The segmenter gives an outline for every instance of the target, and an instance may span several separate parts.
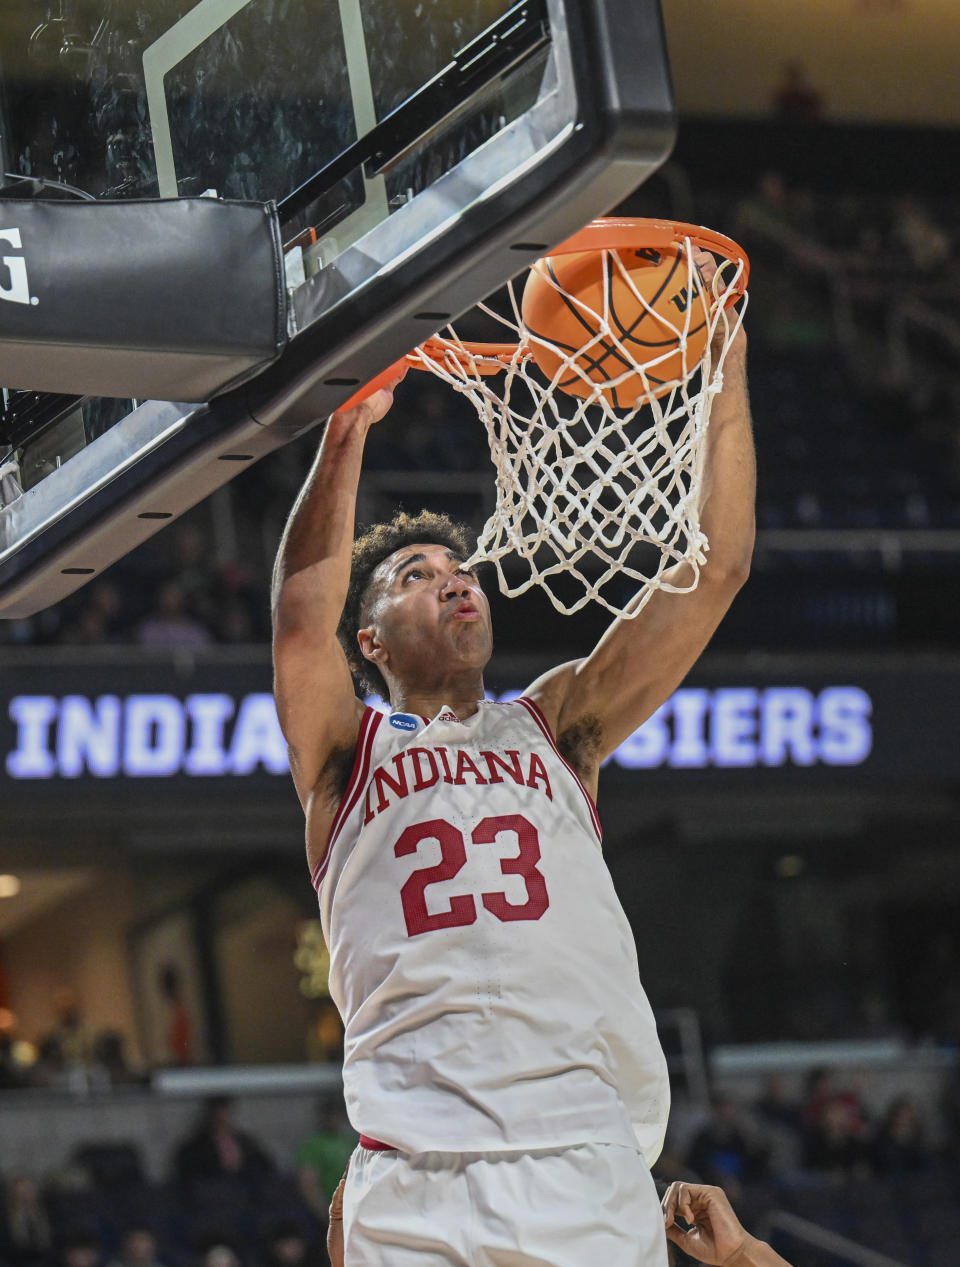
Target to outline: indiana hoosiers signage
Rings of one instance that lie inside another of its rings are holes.
[[[179,775],[196,778],[288,774],[287,753],[270,693],[194,692],[182,698],[172,693],[97,694],[17,694],[8,701],[9,735],[5,757],[6,775],[13,780],[97,778],[161,779]],[[627,770],[761,768],[863,765],[873,750],[872,701],[865,689],[850,685],[811,690],[798,686],[681,688],[615,752],[610,763]],[[402,769],[384,771],[372,798],[372,813],[377,813],[381,799],[400,795],[431,778],[481,781],[508,777],[550,793],[542,773],[518,754],[476,753],[475,770],[451,764],[446,752],[412,748]],[[516,690],[501,696],[514,699]]]
[[[765,688],[739,687],[713,689],[681,688],[617,750],[612,760],[627,768],[654,768],[665,766],[690,769],[801,766],[847,766],[863,764],[873,749],[872,702],[866,691],[854,686],[829,687],[817,692],[798,686],[770,686]]]
[[[252,693],[237,701],[227,694],[192,694],[182,700],[170,694],[101,695],[92,700],[82,695],[52,696],[15,696],[9,703],[10,716],[17,728],[17,745],[6,757],[6,773],[16,779],[76,778],[85,774],[108,779],[122,774],[134,778],[159,778],[179,774],[198,776],[248,775],[258,769],[277,775],[288,773],[287,747],[281,735],[271,693]]]

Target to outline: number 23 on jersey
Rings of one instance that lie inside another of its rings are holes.
[[[407,826],[396,843],[393,850],[397,858],[415,854],[423,840],[436,840],[440,846],[441,860],[435,865],[418,869],[410,875],[401,888],[401,897],[408,936],[413,936],[434,930],[473,924],[477,918],[476,897],[471,893],[451,897],[447,911],[432,913],[427,911],[426,890],[431,885],[454,878],[467,863],[467,844],[461,831],[443,818]],[[538,830],[523,816],[515,814],[483,818],[472,830],[470,839],[473,846],[492,845],[500,833],[514,834],[519,851],[517,856],[500,858],[501,873],[523,877],[526,888],[526,902],[511,902],[504,891],[485,892],[478,895],[483,907],[500,921],[538,920],[549,907],[549,898],[544,877],[537,865],[541,858]]]

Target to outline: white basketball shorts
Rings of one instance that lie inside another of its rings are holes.
[[[662,1216],[653,1181],[641,1154],[625,1146],[588,1144],[561,1150],[467,1154],[429,1153],[410,1155],[358,1147],[352,1158],[344,1191],[345,1267],[667,1267],[667,1248]]]

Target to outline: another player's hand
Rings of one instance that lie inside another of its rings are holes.
[[[718,1187],[674,1181],[663,1196],[662,1207],[667,1238],[699,1262],[717,1267],[734,1267],[751,1238],[738,1220],[725,1193]],[[684,1232],[675,1222],[677,1215],[690,1225],[690,1229]]]
[[[345,423],[369,426],[381,420],[394,404],[394,391],[406,375],[409,366],[403,364],[396,373],[392,374],[378,389],[352,407],[338,410],[335,415]]]
[[[332,1267],[344,1267],[343,1203],[343,1195],[347,1173],[346,1169],[334,1193],[330,1206],[327,1239],[327,1252]]]

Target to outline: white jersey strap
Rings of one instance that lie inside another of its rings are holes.
[[[345,821],[362,793],[369,775],[371,754],[375,735],[383,720],[383,714],[366,705],[361,721],[353,767],[347,787],[341,799],[332,824],[326,848],[323,855],[314,868],[311,877],[313,885],[318,893],[326,873],[332,849]]]
[[[579,788],[587,805],[593,827],[597,837],[598,843],[602,844],[602,828],[595,802],[577,772],[559,750],[549,725],[544,715],[536,703],[528,697],[520,696],[513,702],[523,706],[537,724],[555,754],[571,774]]]

